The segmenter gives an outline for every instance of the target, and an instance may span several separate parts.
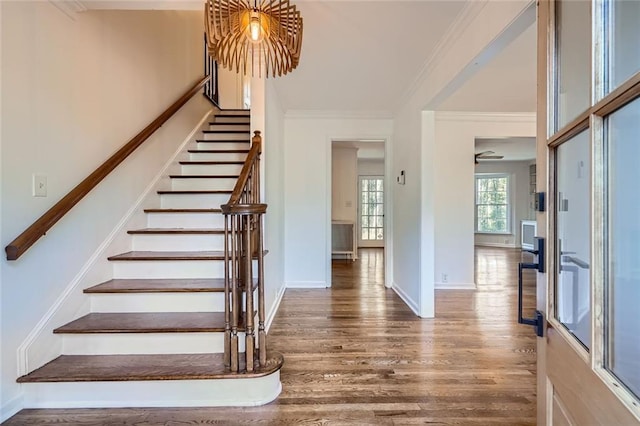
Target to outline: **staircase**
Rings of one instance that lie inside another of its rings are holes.
[[[225,311],[225,219],[219,207],[228,202],[250,148],[249,113],[243,110],[225,110],[215,115],[207,129],[188,147],[179,160],[181,173],[170,175],[170,188],[159,191],[160,207],[146,210],[147,228],[129,230],[132,251],[111,256],[108,260],[113,266],[113,279],[83,290],[90,300],[91,312],[52,331],[63,340],[63,355],[17,380],[25,386],[25,407],[78,407],[231,406],[264,404],[276,398],[281,389],[279,371],[283,361],[280,355],[271,353],[260,361],[247,363],[245,356],[245,318],[242,314],[237,321],[238,353],[235,370],[225,350],[229,351],[230,327]],[[237,299],[253,299],[257,284],[253,283],[250,297],[242,287],[242,295],[232,294]],[[246,333],[253,337],[253,316]],[[232,296],[227,288],[227,301]]]

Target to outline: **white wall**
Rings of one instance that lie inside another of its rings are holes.
[[[358,175],[357,171],[358,167],[357,148],[349,147],[339,147],[334,144],[332,148],[332,210],[331,220],[357,221],[357,215],[358,193],[357,189]]]
[[[219,106],[223,109],[244,109],[243,90],[243,76],[235,71],[231,71],[220,66],[219,65],[218,71]]]
[[[1,237],[3,246],[7,244],[128,140],[144,127],[203,75],[202,46],[203,20],[201,12],[143,12],[91,11],[68,17],[49,2],[0,2],[2,55],[2,131],[1,136],[2,184]],[[195,96],[186,106],[122,164],[16,262],[0,261],[2,282],[2,420],[21,407],[21,390],[16,381],[18,369],[17,349],[69,285],[78,277],[102,244],[210,107],[202,96]],[[48,176],[48,197],[39,199],[31,196],[32,173],[42,173]],[[96,278],[108,278],[110,268],[96,271]]]
[[[265,127],[262,162],[264,166],[265,176],[263,187],[265,191],[265,201],[268,205],[267,212],[265,216],[265,247],[269,252],[265,259],[265,303],[269,315],[268,319],[272,320],[285,289],[284,266],[285,249],[284,244],[284,227],[285,220],[284,197],[284,115],[271,79],[266,84]]]
[[[331,207],[331,140],[376,139],[389,139],[392,132],[392,120],[373,118],[333,118],[304,113],[290,113],[285,116],[284,174],[285,250],[285,280],[288,287],[325,287],[330,285],[331,278],[330,233]]]
[[[461,223],[462,229],[455,230],[455,225],[439,229],[443,210],[437,197],[447,191],[455,210],[459,212],[465,209],[464,201],[467,190],[456,183],[452,184],[450,191],[447,179],[459,168],[462,176],[454,178],[454,182],[466,179],[472,182],[473,170],[473,141],[448,139],[448,143],[461,146],[454,147],[442,157],[444,147],[436,133],[436,120],[434,112],[426,108],[434,109],[478,70],[469,64],[485,64],[495,53],[494,42],[499,39],[504,43],[508,37],[502,37],[511,25],[519,26],[531,1],[520,0],[507,2],[489,2],[465,9],[472,12],[456,22],[458,30],[437,47],[435,56],[426,61],[423,73],[410,87],[403,102],[399,105],[394,116],[394,145],[392,149],[392,169],[395,176],[403,169],[407,173],[406,185],[397,185],[393,200],[394,289],[419,316],[433,318],[435,311],[434,282],[443,271],[435,269],[441,259],[436,259],[436,250],[442,255],[444,250],[461,251],[463,258],[462,273],[449,274],[449,283],[453,279],[465,286],[473,285],[473,257],[467,257],[473,254],[473,221],[469,229],[464,229],[467,223]],[[468,239],[461,238],[437,249],[449,234],[466,234]],[[447,272],[456,268],[447,262],[444,267]],[[508,35],[514,38],[520,34],[515,30]],[[456,194],[458,187],[463,193]]]
[[[512,205],[511,218],[511,235],[475,234],[475,245],[496,246],[517,247],[521,247],[521,220],[535,220],[535,214],[531,206],[531,197],[529,191],[529,167],[532,161],[494,161],[484,162],[484,161],[475,166],[475,173],[502,173],[510,175],[510,197]]]
[[[435,194],[435,277],[436,287],[457,287],[474,288],[474,150],[476,137],[530,137],[535,135],[535,116],[531,114],[484,114],[436,112],[435,118],[435,158],[434,171],[436,179]],[[443,283],[443,274],[447,276],[447,283]]]
[[[385,172],[385,163],[384,159],[364,159],[360,158],[357,160],[358,172],[358,176],[384,176]]]

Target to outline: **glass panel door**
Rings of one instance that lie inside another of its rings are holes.
[[[607,258],[608,276],[606,315],[606,366],[636,397],[640,397],[640,315],[639,311],[640,299],[640,194],[638,187],[640,180],[640,124],[637,120],[640,116],[640,98],[610,115],[607,119],[608,173],[607,195],[609,239]]]
[[[384,242],[384,177],[360,177],[360,239],[361,245],[368,246],[383,246]]]
[[[556,152],[556,237],[557,268],[556,291],[556,318],[588,349],[591,343],[590,268],[591,237],[590,210],[591,179],[590,170],[590,147],[588,131],[585,131],[559,146]]]

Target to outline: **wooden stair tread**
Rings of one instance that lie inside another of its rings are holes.
[[[203,150],[191,149],[187,151],[190,153],[197,153],[218,154],[228,154],[232,153],[239,154],[244,154],[249,153],[249,149],[244,149],[222,150]]]
[[[214,194],[212,195],[221,194],[232,194],[233,190],[161,190],[156,192],[159,194],[187,194],[185,195],[194,194]]]
[[[215,229],[193,228],[144,228],[142,229],[130,230],[126,232],[131,235],[150,234],[154,235],[159,234],[224,234],[224,229]]]
[[[245,161],[180,161],[179,164],[182,165],[243,165]]]
[[[77,319],[54,330],[57,334],[66,333],[80,334],[91,333],[170,333],[193,332],[224,332],[224,312],[190,312],[144,313],[91,313]]]
[[[215,214],[222,213],[221,209],[165,209],[159,208],[155,209],[151,208],[152,209],[145,209],[144,212],[147,213],[167,213],[171,214],[188,213],[202,213]]]
[[[175,179],[229,179],[236,179],[240,176],[238,175],[170,175],[170,178]]]
[[[111,261],[188,261],[224,260],[224,251],[177,251],[173,252],[169,251],[131,251],[128,252],[112,256],[107,259]],[[268,255],[268,250],[264,250],[264,254]],[[254,259],[257,258],[254,254]]]
[[[217,140],[199,139],[195,139],[197,143],[250,143],[252,142],[248,139],[240,139],[234,140],[236,139],[221,140],[223,139]]]
[[[153,251],[131,251],[128,252],[109,257],[108,261],[142,261],[149,260],[153,261],[172,260],[224,260],[224,251],[177,251],[173,252],[167,251],[161,251],[157,252]]]
[[[215,122],[209,122],[209,125],[215,126],[219,125],[236,126],[249,126],[250,124],[250,122],[231,122],[227,123],[217,122],[213,121]],[[222,117],[226,117],[224,116],[219,116]],[[225,116],[228,117],[230,116]]]
[[[205,134],[225,134],[223,133],[232,134],[251,134],[250,130],[203,130],[202,132]]]
[[[105,293],[153,293],[176,292],[220,292],[224,291],[224,279],[220,278],[212,279],[113,279],[84,290],[84,293],[96,294]]]
[[[17,379],[18,383],[57,382],[120,381],[163,380],[199,380],[210,379],[255,378],[274,373],[281,368],[283,361],[282,354],[273,352],[268,354],[266,366],[258,366],[253,373],[231,373],[224,365],[223,354],[174,354],[152,355],[62,355],[38,369]],[[241,359],[241,369],[245,364],[244,355]]]

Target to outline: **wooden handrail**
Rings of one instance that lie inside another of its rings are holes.
[[[7,260],[16,260],[25,252],[57,222],[121,163],[156,131],[197,93],[201,90],[211,76],[205,76],[170,106],[145,128],[128,142],[65,196],[23,232],[6,247]]]
[[[260,131],[255,131],[252,140],[252,145],[235,186],[233,191],[227,204],[222,206],[223,212],[226,206],[232,206],[239,203],[242,196],[245,190],[252,171],[254,166],[258,160],[261,153],[261,142],[262,140]]]

